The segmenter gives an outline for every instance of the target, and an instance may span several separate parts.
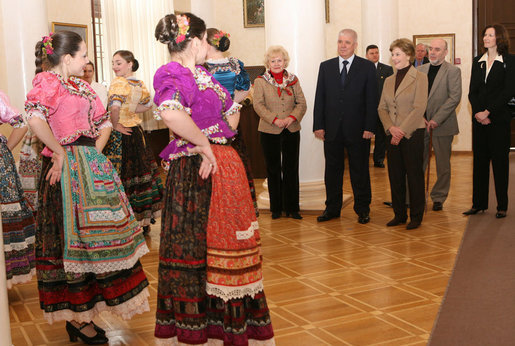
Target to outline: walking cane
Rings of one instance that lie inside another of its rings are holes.
[[[434,129],[430,128],[429,133],[429,139],[428,156],[427,171],[426,182],[425,201],[425,212],[427,215],[427,208],[429,193],[429,187],[430,167],[431,160],[432,146],[432,140],[433,130]]]

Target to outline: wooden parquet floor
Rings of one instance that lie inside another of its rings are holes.
[[[383,201],[390,200],[387,170],[371,167],[372,188],[371,223],[360,225],[351,205],[345,208],[340,219],[318,224],[315,215],[304,214],[304,220],[286,219],[271,220],[270,214],[264,213],[259,218],[264,259],[265,290],[272,315],[277,345],[425,345],[427,341],[448,281],[467,220],[461,213],[471,206],[472,154],[457,154],[452,156],[452,175],[451,190],[443,211],[434,212],[429,209],[420,228],[407,232],[404,226],[388,228],[384,225],[393,217],[393,210],[383,205]],[[34,279],[31,283],[15,286],[9,293],[11,327],[14,345],[71,345],[62,323],[46,324],[39,306],[37,285]],[[156,301],[159,235],[160,225],[156,224],[152,228],[148,243],[151,252],[141,260],[150,282],[150,312],[135,317],[129,321],[124,321],[105,312],[94,321],[106,329],[111,345],[154,345],[153,333]],[[347,171],[344,182],[345,192],[351,193]],[[430,179],[434,184],[435,176],[434,171]]]

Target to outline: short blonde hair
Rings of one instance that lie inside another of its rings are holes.
[[[267,50],[264,56],[264,64],[267,69],[271,68],[270,67],[269,62],[273,57],[280,55],[283,57],[285,64],[284,68],[288,67],[290,59],[289,55],[285,48],[283,46],[277,45],[275,46],[270,46]]]
[[[394,48],[398,48],[402,51],[407,55],[409,56],[410,62],[414,62],[413,61],[415,57],[415,47],[412,41],[406,38],[402,38],[393,41],[390,46],[390,52],[392,52]]]

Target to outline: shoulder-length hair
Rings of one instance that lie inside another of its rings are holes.
[[[508,53],[509,51],[509,44],[510,40],[509,35],[507,30],[503,25],[499,24],[490,24],[492,25],[488,25],[483,29],[482,33],[482,37],[484,37],[486,30],[490,28],[493,28],[495,32],[496,39],[497,51],[499,55],[504,55]],[[488,49],[487,48],[483,48],[485,53]]]

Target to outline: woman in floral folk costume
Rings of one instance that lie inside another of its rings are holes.
[[[141,126],[142,119],[139,114],[149,110],[152,104],[149,93],[143,82],[134,77],[133,73],[138,70],[139,64],[130,51],[120,50],[113,55],[113,69],[116,75],[109,88],[108,100],[109,108],[114,129],[104,151],[106,155],[114,164],[120,176],[136,218],[143,227],[146,234],[150,231],[150,222],[154,223],[156,218],[160,216],[162,206],[163,188],[158,169],[153,153]]]
[[[209,44],[206,63],[205,64],[207,69],[220,84],[226,88],[234,102],[239,103],[243,101],[249,93],[250,83],[249,75],[245,69],[243,62],[234,57],[225,57],[224,54],[230,47],[230,35],[215,28],[209,28],[207,31],[207,40]],[[239,155],[245,167],[251,193],[256,213],[259,217],[257,202],[253,177],[246,147],[241,135],[237,134],[232,140],[231,144]]]
[[[2,223],[4,250],[7,279],[7,287],[11,288],[13,284],[28,282],[35,273],[34,245],[35,241],[35,223],[33,215],[23,195],[23,191],[11,151],[21,140],[27,130],[26,124],[18,111],[10,106],[7,96],[0,90],[0,124],[9,124],[14,128],[8,139],[0,133],[0,208],[2,215]]]
[[[155,31],[156,39],[167,45],[173,61],[158,69],[154,77],[156,117],[161,118],[173,133],[173,138],[160,155],[169,165],[161,232],[158,293],[155,335],[162,344],[206,344],[246,345],[251,344],[274,345],[273,330],[263,288],[259,230],[244,167],[237,153],[229,144],[238,124],[240,104],[234,103],[226,91],[200,64],[204,63],[208,46],[204,21],[192,14],[176,15],[170,14],[160,20]]]
[[[49,323],[66,320],[66,329],[72,342],[79,338],[87,344],[102,344],[108,341],[104,331],[90,321],[100,312],[109,311],[125,319],[149,310],[147,280],[139,260],[148,251],[142,231],[133,214],[119,178],[111,163],[101,152],[111,132],[109,117],[100,100],[86,82],[71,76],[80,76],[88,60],[85,43],[78,34],[68,31],[61,31],[46,37],[36,45],[36,75],[33,81],[33,89],[29,92],[25,106],[30,127],[46,146],[43,151],[42,171],[39,183],[39,205],[36,234],[36,255],[39,297],[44,316]]]

